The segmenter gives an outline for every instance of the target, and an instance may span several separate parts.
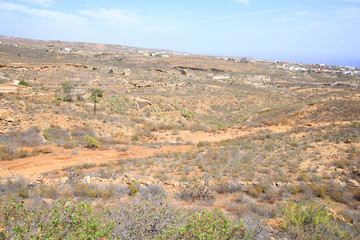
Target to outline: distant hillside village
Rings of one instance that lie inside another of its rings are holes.
[[[360,75],[360,68],[356,67],[348,66],[334,66],[322,64],[311,64],[313,65],[298,63],[290,63],[277,60],[273,61],[262,60],[244,57],[245,58],[221,57],[215,57],[220,60],[236,62],[243,63],[267,63],[274,64],[274,68],[280,69],[291,72],[306,72],[310,73],[323,74],[327,73],[332,74],[357,75]],[[120,45],[118,45],[118,49],[126,52],[139,54],[150,57],[161,57],[168,58],[172,55],[177,55],[186,56],[191,55],[186,53],[176,52],[168,50],[163,50],[145,49]],[[47,45],[45,49],[47,52],[56,53],[68,54],[76,51],[72,47],[66,46],[61,47],[50,44],[52,45]],[[21,45],[16,43],[6,42],[0,41],[0,45],[7,45],[16,47],[20,47]]]
[[[291,72],[306,72],[319,74],[328,73],[336,74],[353,75],[360,75],[360,68],[349,66],[334,66],[323,64],[316,64],[308,65],[310,64],[293,63],[283,62],[278,60],[274,61],[259,60],[250,58],[237,58],[221,57],[217,57],[217,59],[228,61],[239,62],[248,62],[255,63],[259,62],[264,63],[273,63],[275,66],[275,68],[280,69]]]

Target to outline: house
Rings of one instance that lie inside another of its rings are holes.
[[[72,49],[71,47],[66,47],[62,50],[64,50],[64,52],[69,53],[73,50]]]

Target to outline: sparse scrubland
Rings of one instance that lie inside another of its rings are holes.
[[[360,239],[360,77],[329,73],[293,72],[277,69],[273,62],[225,61],[211,57],[172,55],[168,58],[143,56],[132,48],[84,43],[46,42],[22,39],[4,38],[2,42],[12,41],[19,46],[0,44],[0,132],[0,239]],[[70,45],[74,50],[68,54],[56,50]],[[102,93],[94,95],[95,88]],[[341,85],[334,82],[350,83]]]

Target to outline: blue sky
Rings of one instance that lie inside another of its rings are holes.
[[[120,44],[141,47],[162,48],[198,54],[246,57],[252,57],[262,59],[310,63],[323,63],[337,65],[345,65],[360,66],[360,0],[278,0],[274,1],[264,0],[147,0],[107,0],[97,1],[81,0],[75,1],[61,0],[0,0],[0,35],[49,40],[62,40]]]

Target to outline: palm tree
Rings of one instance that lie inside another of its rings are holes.
[[[103,97],[103,91],[101,89],[97,88],[93,89],[90,90],[92,99],[94,100],[94,114],[96,114],[96,104],[100,99],[101,98]]]

